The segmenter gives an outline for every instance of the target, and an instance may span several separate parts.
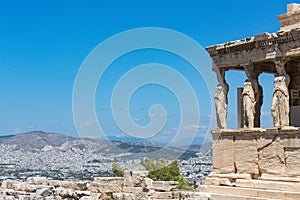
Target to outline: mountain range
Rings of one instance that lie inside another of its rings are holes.
[[[56,133],[51,133],[40,131],[27,132],[27,133],[5,136],[0,136],[0,144],[2,148],[12,146],[14,151],[19,151],[34,152],[34,153],[55,151],[60,153],[63,152],[79,150],[77,151],[89,152],[89,154],[100,154],[104,157],[116,158],[117,157],[122,160],[136,159],[140,159],[147,157],[154,159],[175,157],[179,157],[183,159],[190,157],[195,157],[197,152],[199,152],[201,146],[197,145],[194,145],[190,147],[180,148],[172,147],[168,147],[153,143],[137,141],[133,142],[117,141],[120,138],[110,138],[110,140],[100,140],[85,138],[78,138]]]

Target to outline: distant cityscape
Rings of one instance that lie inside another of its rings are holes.
[[[7,179],[18,180],[25,180],[29,177],[36,176],[40,176],[49,177],[58,180],[92,180],[96,177],[104,177],[113,176],[111,165],[114,161],[124,168],[132,170],[142,170],[144,169],[140,162],[145,157],[158,160],[160,155],[151,154],[151,151],[156,151],[162,148],[160,145],[138,142],[134,143],[124,142],[114,142],[112,146],[110,141],[96,141],[88,139],[84,140],[58,134],[39,132],[33,132],[14,136],[0,138],[0,182]],[[190,185],[199,186],[211,171],[212,166],[211,151],[209,147],[202,151],[199,145],[198,150],[194,148],[184,152],[178,148],[163,148],[164,152],[165,159],[179,157],[178,161],[181,167],[181,174],[188,180]],[[25,138],[31,137],[30,147],[24,142]],[[59,143],[52,142],[59,140]],[[122,152],[119,148],[122,147]]]

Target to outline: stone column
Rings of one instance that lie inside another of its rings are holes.
[[[249,82],[251,82],[252,87],[254,92],[255,98],[255,106],[254,123],[254,127],[260,127],[261,108],[261,107],[263,103],[263,91],[262,87],[259,83],[258,80],[258,76],[261,74],[258,72],[256,72],[255,73],[253,64],[251,64],[249,65],[244,67],[245,72]]]
[[[213,63],[213,70],[216,74],[217,75],[218,85],[217,85],[214,99],[216,108],[217,124],[218,128],[221,129],[227,129],[227,125],[226,120],[227,116],[228,96],[227,98],[229,87],[227,83],[226,84],[225,75],[225,71],[224,69],[220,69],[215,65]]]

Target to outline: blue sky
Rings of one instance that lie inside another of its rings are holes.
[[[275,16],[286,12],[286,5],[295,1],[256,0],[252,1],[200,1],[196,0],[186,1],[82,1],[60,1],[0,1],[0,8],[0,98],[0,134],[20,133],[32,130],[43,130],[71,135],[77,135],[73,120],[72,109],[72,97],[73,87],[79,68],[86,57],[99,43],[112,36],[126,30],[143,27],[161,27],[178,31],[192,38],[204,47],[211,45],[248,37],[258,33],[279,31],[280,25]],[[96,110],[98,118],[107,135],[124,136],[113,121],[109,101],[113,86],[119,77],[132,65],[154,62],[166,64],[178,70],[189,80],[197,92],[198,97],[206,93],[202,79],[196,75],[185,61],[169,53],[155,50],[146,50],[133,52],[119,59],[111,66],[103,80],[99,83],[96,95]],[[177,99],[167,89],[155,85],[144,87],[134,94],[130,105],[131,115],[138,125],[147,125],[149,121],[148,112],[149,106],[157,103],[165,105],[168,115],[168,120],[163,133],[171,135],[178,125],[180,117]],[[231,72],[226,75],[230,86],[228,125],[232,128],[236,128],[236,87],[241,87],[246,76],[240,72]],[[264,74],[260,77],[260,81],[265,89],[266,98],[262,109],[263,115],[263,128],[273,125],[270,115],[271,96],[273,87],[273,76]],[[206,101],[202,100],[200,104],[201,116],[199,126],[199,135],[207,129],[207,117],[211,114]],[[86,126],[93,122],[86,121]]]

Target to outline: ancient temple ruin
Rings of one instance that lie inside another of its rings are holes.
[[[213,171],[205,181],[205,186],[200,187],[203,192],[233,195],[239,195],[258,198],[291,199],[300,199],[300,128],[300,98],[299,94],[300,88],[300,4],[289,4],[287,8],[287,13],[277,17],[281,24],[280,30],[274,34],[266,33],[258,34],[253,37],[218,45],[206,47],[213,61],[213,69],[216,74],[219,83],[216,89],[215,99],[218,128],[211,131],[213,139]],[[236,130],[227,129],[226,121],[228,101],[227,96],[230,85],[226,83],[225,74],[230,70],[239,70],[244,71],[247,77],[240,95],[241,113],[239,120],[240,128]],[[275,126],[265,129],[260,128],[260,117],[263,98],[272,98],[272,105],[271,110]],[[272,97],[263,97],[262,87],[259,85],[258,78],[261,73],[269,73],[274,75],[274,92]]]

